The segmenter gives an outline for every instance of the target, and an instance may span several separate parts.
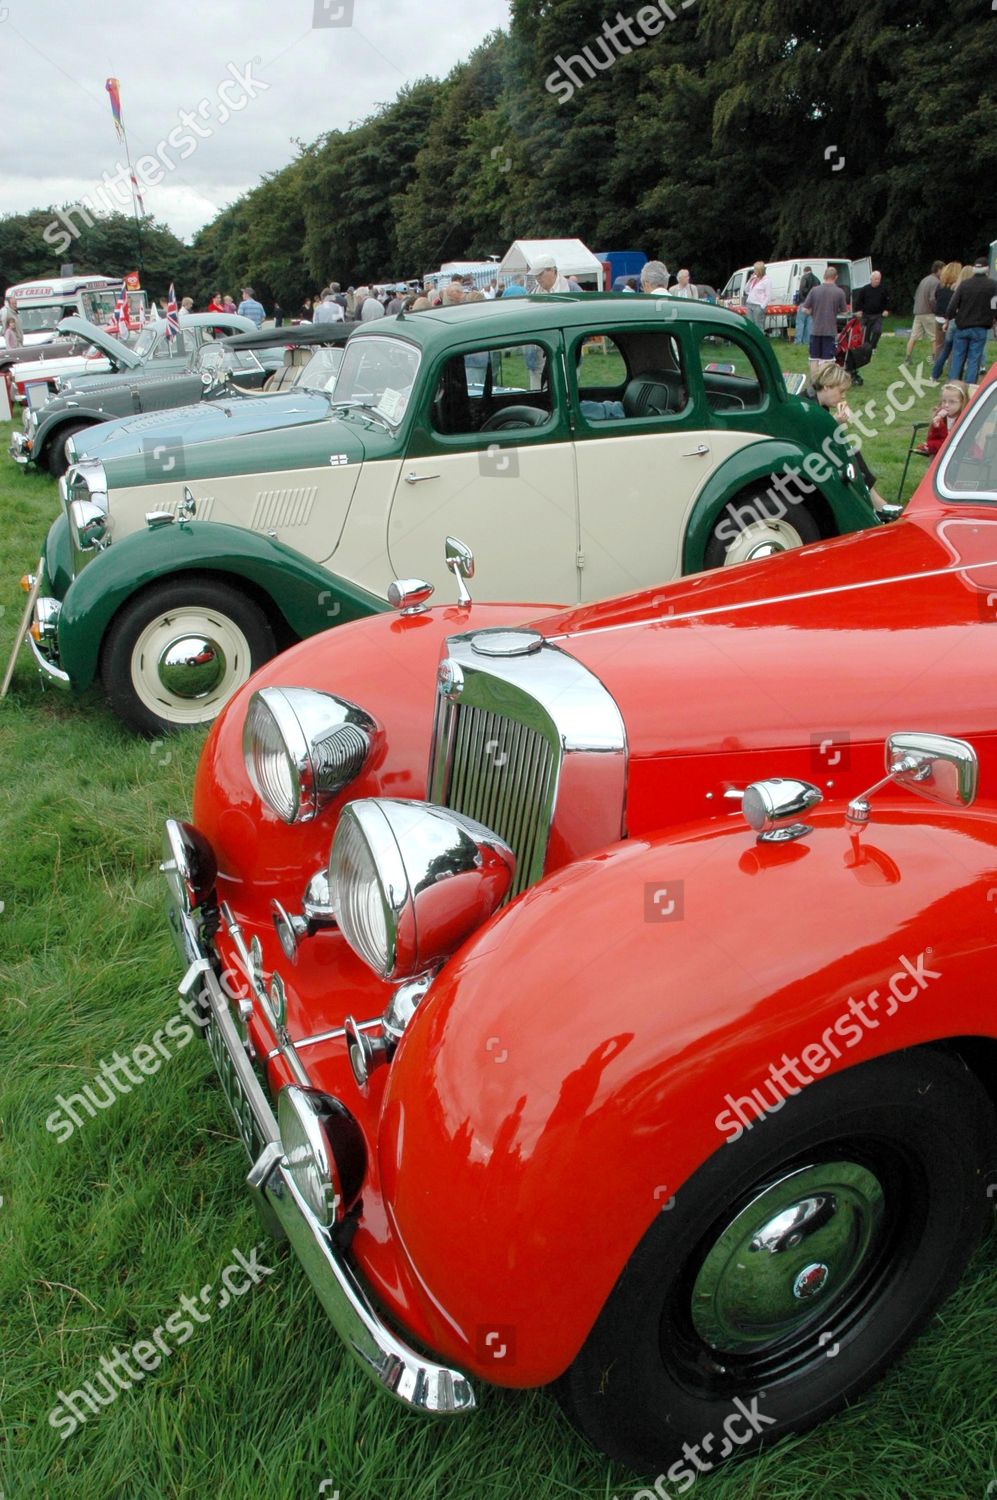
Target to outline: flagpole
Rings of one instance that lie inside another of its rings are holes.
[[[144,280],[144,258],[139,206],[141,198],[130,155],[130,150],[121,107],[120,86],[116,78],[108,78],[105,87],[110,96],[113,117],[118,136],[125,146],[136,229],[139,267],[142,279]]]
[[[143,247],[140,218],[136,194],[137,190],[137,184],[131,160],[127,134],[122,124],[122,129],[129,172],[129,177],[132,190],[133,213],[135,220],[137,239],[139,268],[143,284],[145,280]]]

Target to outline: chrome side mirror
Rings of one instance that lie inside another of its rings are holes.
[[[892,783],[951,808],[967,807],[975,801],[978,782],[978,760],[974,747],[962,740],[928,733],[900,732],[889,736],[886,743],[886,776],[848,805],[848,818],[852,823],[863,824],[870,820],[870,798],[884,787]]]
[[[929,799],[954,808],[970,806],[976,798],[978,781],[978,759],[974,748],[963,740],[926,733],[907,733],[892,734],[887,740],[886,765],[896,782]],[[912,767],[908,764],[912,759],[917,763]]]
[[[458,604],[465,605],[471,603],[471,596],[465,585],[465,581],[474,577],[475,571],[475,562],[474,555],[470,548],[456,538],[447,536],[445,550],[446,567],[456,576],[458,587]]]
[[[798,819],[822,801],[822,794],[818,788],[810,783],[792,778],[772,778],[753,783],[746,788],[742,800],[742,812],[750,827],[758,833],[760,842],[784,842],[798,838],[812,831],[812,827]]]
[[[177,520],[182,523],[188,522],[196,517],[197,511],[197,502],[189,487],[184,485],[183,500],[176,510]]]

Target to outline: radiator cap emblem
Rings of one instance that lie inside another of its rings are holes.
[[[538,651],[543,647],[545,638],[537,631],[497,628],[480,631],[473,635],[471,642],[472,650],[477,654],[492,657],[511,657],[529,655]]]

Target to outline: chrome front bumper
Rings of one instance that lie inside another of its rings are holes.
[[[168,881],[167,913],[173,937],[187,970],[179,988],[184,996],[198,991],[207,1015],[208,1040],[229,1102],[244,1140],[250,1124],[255,1141],[262,1143],[246,1180],[269,1221],[272,1214],[300,1260],[325,1311],[349,1351],[378,1385],[410,1408],[443,1416],[471,1411],[476,1404],[471,1384],[460,1371],[432,1362],[399,1340],[379,1317],[343,1253],[335,1247],[296,1188],[286,1168],[276,1117],[252,1066],[196,924],[179,906],[173,885]]]
[[[48,682],[63,690],[70,690],[72,685],[68,674],[60,668],[45,655],[29,630],[25,638],[33,656],[40,675]]]
[[[31,441],[23,431],[15,431],[12,435],[9,447],[9,455],[17,463],[26,467],[30,460],[31,448]]]

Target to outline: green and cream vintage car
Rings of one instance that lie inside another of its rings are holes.
[[[711,567],[742,562],[876,523],[868,491],[854,471],[848,442],[828,414],[788,393],[771,349],[757,331],[727,311],[668,299],[591,294],[513,299],[379,320],[351,335],[334,391],[210,403],[106,423],[72,439],[61,514],[50,530],[38,575],[25,581],[35,595],[26,638],[45,677],[78,690],[102,680],[115,710],[140,732],[205,723],[260,663],[294,640],[386,606],[391,578],[446,584],[445,538],[459,536],[476,558],[479,598],[524,602],[524,619],[540,605],[599,599]]]

